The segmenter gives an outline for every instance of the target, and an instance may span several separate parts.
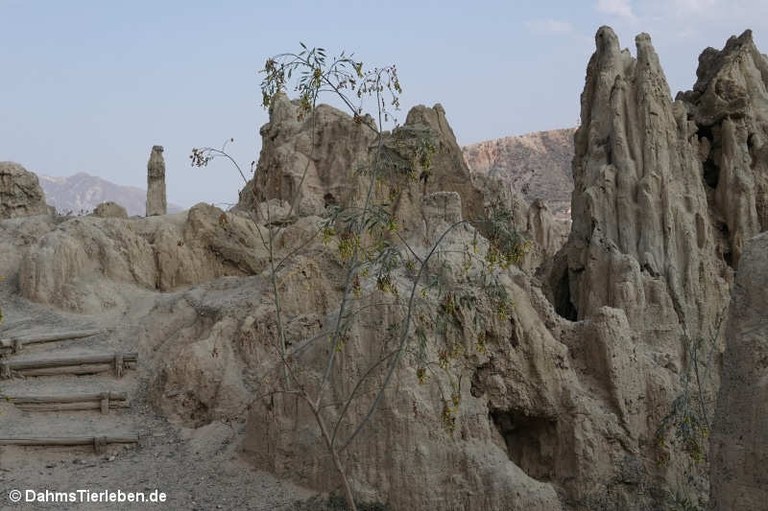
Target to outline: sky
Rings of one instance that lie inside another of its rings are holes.
[[[238,173],[221,160],[204,169],[190,168],[189,155],[193,147],[216,146],[233,137],[227,149],[247,170],[262,148],[258,129],[269,119],[261,105],[260,70],[268,56],[299,49],[299,43],[326,48],[329,53],[350,52],[369,67],[396,64],[402,87],[400,121],[413,105],[442,103],[460,145],[512,135],[577,125],[587,62],[594,49],[594,34],[601,25],[611,25],[623,44],[634,53],[634,36],[641,32],[650,33],[673,92],[693,86],[698,54],[708,46],[721,49],[728,37],[751,27],[758,47],[768,52],[768,0],[541,0],[471,1],[433,0],[343,1],[160,1],[0,0],[0,161],[12,160],[41,175],[65,176],[84,171],[123,185],[146,187],[146,165],[153,144],[165,146],[168,201],[187,207],[202,201],[225,207],[234,203],[243,184]]]

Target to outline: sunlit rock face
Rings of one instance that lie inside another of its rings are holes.
[[[699,56],[698,79],[692,90],[678,96],[688,107],[688,116],[696,128],[695,139],[691,140],[692,145],[698,146],[706,188],[717,215],[715,219],[724,239],[723,252],[729,264],[736,266],[741,255],[743,244],[751,237],[768,228],[768,59],[755,47],[751,31],[747,30],[740,37],[730,37],[723,50],[707,49]]]
[[[18,164],[11,162],[0,162],[0,219],[29,216],[50,214],[51,210],[45,202],[45,197],[36,175]]]
[[[718,364],[734,269],[739,269],[735,306],[730,315],[723,387],[713,428],[713,496],[720,509],[747,509],[763,503],[764,393],[765,242],[745,240],[764,228],[762,124],[764,64],[744,37],[730,41],[724,52],[705,51],[696,89],[673,100],[649,36],[636,37],[636,57],[621,48],[611,28],[599,29],[582,96],[582,122],[575,135],[573,225],[565,246],[544,202],[527,203],[518,192],[467,167],[442,107],[415,107],[402,126],[379,139],[374,127],[323,105],[314,121],[298,118],[296,104],[281,96],[273,103],[256,172],[234,213],[201,204],[184,213],[136,219],[110,214],[60,220],[42,216],[0,220],[0,268],[26,299],[72,311],[109,314],[141,327],[137,333],[148,397],[157,410],[176,424],[193,429],[224,423],[252,465],[323,492],[338,489],[339,481],[314,416],[296,395],[280,386],[285,371],[275,339],[283,331],[292,361],[310,387],[329,371],[322,412],[329,422],[343,416],[336,433],[345,440],[366,416],[399,339],[391,326],[403,325],[406,309],[364,274],[342,350],[327,334],[348,278],[337,246],[318,235],[334,206],[355,204],[370,192],[377,202],[386,200],[413,255],[421,261],[439,239],[443,250],[434,273],[456,292],[471,297],[475,316],[463,308],[449,333],[440,333],[436,319],[440,303],[425,293],[418,318],[426,358],[443,361],[455,348],[455,365],[421,380],[415,346],[393,368],[393,377],[369,423],[339,454],[357,497],[396,509],[517,510],[671,509],[677,495],[704,506],[709,492],[707,435],[718,385]],[[495,203],[509,210],[509,222],[527,236],[533,247],[519,267],[491,269],[511,305],[502,311],[485,288],[468,277],[488,277],[482,256],[488,246],[483,219]],[[407,296],[417,277],[406,267],[392,272],[390,287]],[[382,180],[369,189],[371,157],[386,155]],[[701,426],[692,437],[681,437],[696,419]],[[429,135],[429,166],[424,159],[425,135]],[[357,391],[362,399],[344,404]]]

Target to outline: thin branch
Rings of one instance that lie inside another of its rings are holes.
[[[409,300],[405,322],[400,342],[395,358],[391,363],[386,377],[374,401],[365,416],[352,434],[339,450],[344,451],[360,432],[376,410],[392,377],[406,345],[410,329],[410,325],[412,320],[414,302],[418,285],[428,265],[430,259],[449,232],[459,225],[466,223],[466,220],[460,220],[447,228],[433,246],[425,258],[421,266],[418,274],[413,284]]]

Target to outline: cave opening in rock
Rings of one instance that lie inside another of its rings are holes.
[[[722,255],[724,261],[729,267],[734,268],[733,252],[732,250],[730,236],[730,231],[727,225],[723,222],[718,224],[718,231],[721,233],[723,246]]]
[[[706,139],[710,148],[706,157],[703,163],[703,178],[707,186],[713,189],[717,187],[719,180],[719,168],[713,156],[715,145],[715,139],[712,126],[699,125],[697,131],[700,141]]]
[[[543,482],[551,481],[555,475],[555,462],[558,450],[557,424],[555,420],[550,418],[530,416],[520,411],[514,410],[492,410],[489,415],[494,425],[501,435],[505,442],[509,458],[529,476]]]
[[[571,321],[578,321],[578,311],[571,300],[569,270],[566,268],[557,282],[557,284],[553,290],[553,304],[557,313],[562,317]]]
[[[703,176],[704,180],[708,187],[713,189],[717,188],[719,180],[719,168],[712,158],[713,157],[708,157],[703,163]]]

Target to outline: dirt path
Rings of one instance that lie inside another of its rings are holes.
[[[141,348],[132,332],[138,327],[125,318],[141,316],[121,313],[93,316],[64,313],[25,301],[13,293],[12,283],[0,283],[0,295],[5,321],[0,327],[0,339],[17,338],[29,339],[62,332],[98,329],[99,333],[83,338],[25,346],[20,352],[6,354],[6,362],[34,364],[42,359],[82,357],[135,352],[140,354],[135,366],[126,367],[120,377],[113,368],[94,374],[23,377],[23,371],[12,371],[11,378],[0,379],[0,394],[6,398],[0,405],[0,444],[24,438],[118,437],[136,435],[139,441],[134,444],[117,444],[95,449],[94,445],[67,447],[25,447],[14,445],[0,445],[0,509],[171,509],[175,510],[244,509],[264,510],[291,509],[296,501],[310,498],[310,492],[251,468],[240,457],[236,439],[243,423],[214,423],[194,430],[177,427],[156,414],[149,405],[147,398],[149,376],[142,368]],[[73,411],[24,411],[9,398],[22,397],[94,395],[106,392],[126,394],[128,406],[103,413],[100,409]],[[26,490],[70,492],[85,490],[92,492],[144,492],[148,497],[156,490],[166,494],[166,502],[153,504],[103,503],[26,503]],[[22,491],[22,503],[14,504],[9,499],[10,490]],[[152,303],[139,295],[133,307],[148,309]]]

